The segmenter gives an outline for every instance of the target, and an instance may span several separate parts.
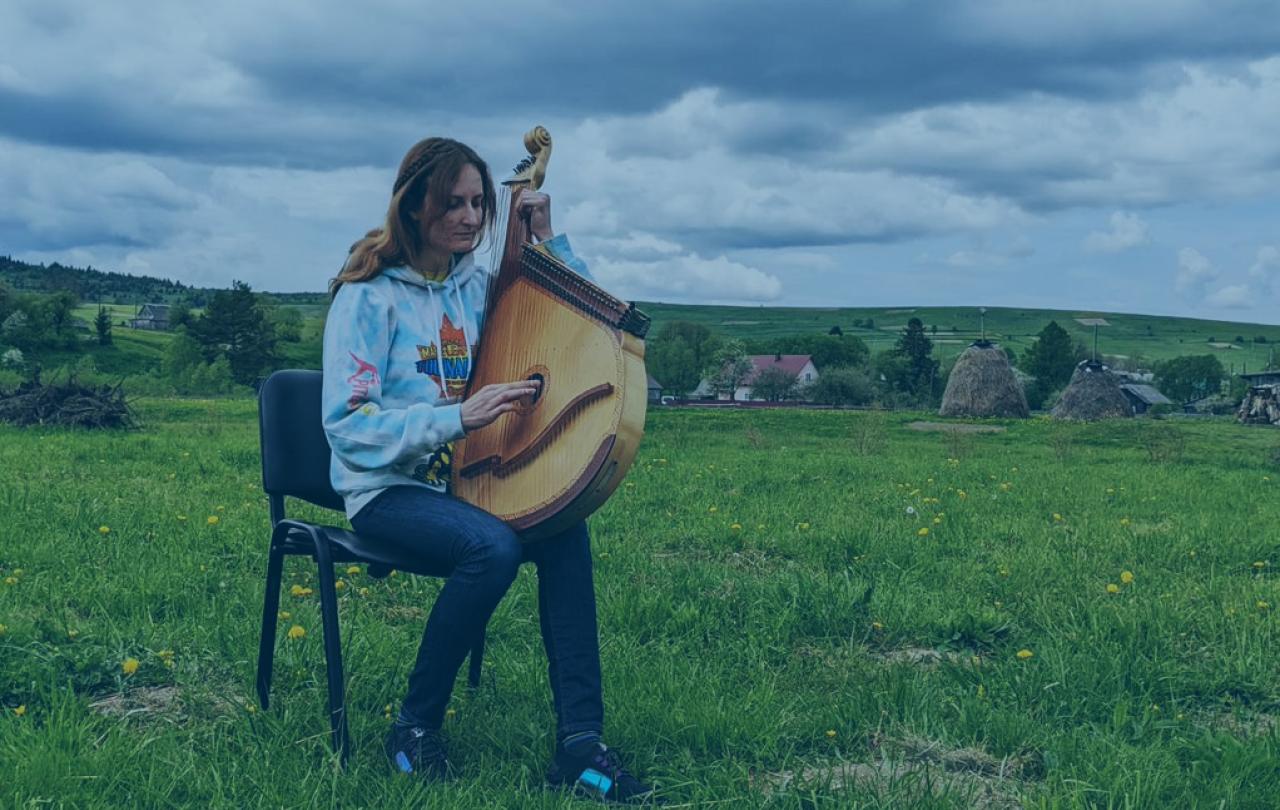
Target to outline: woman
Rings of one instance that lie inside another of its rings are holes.
[[[387,755],[398,770],[439,779],[451,771],[440,729],[458,668],[524,562],[532,561],[538,570],[540,619],[558,725],[556,751],[547,781],[556,786],[580,786],[607,801],[653,801],[653,790],[622,768],[617,752],[602,743],[603,708],[590,544],[585,522],[546,540],[524,544],[503,521],[448,494],[452,442],[489,424],[535,392],[538,383],[524,380],[486,386],[463,399],[473,354],[481,334],[489,272],[475,264],[474,251],[494,222],[496,197],[487,165],[467,146],[445,138],[430,138],[415,145],[401,161],[384,226],[355,244],[344,267],[331,284],[332,300],[324,335],[324,427],[332,448],[331,479],[354,529],[364,537],[401,548],[447,580],[431,611],[399,715],[386,740]],[[571,267],[586,272],[563,236],[553,237],[548,196],[526,192],[518,199],[518,213],[528,219],[531,233]]]

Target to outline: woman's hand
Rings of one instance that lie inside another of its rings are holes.
[[[492,423],[498,416],[517,409],[520,399],[536,394],[541,383],[537,380],[523,380],[518,382],[490,384],[480,389],[462,403],[461,410],[461,420],[464,431],[469,432]]]
[[[551,225],[550,202],[550,196],[544,193],[522,189],[518,198],[517,209],[520,217],[528,222],[531,234],[540,242],[550,240],[554,235]]]

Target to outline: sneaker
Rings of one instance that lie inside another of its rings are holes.
[[[452,775],[452,767],[447,758],[443,739],[440,731],[420,727],[394,726],[388,734],[385,743],[385,750],[393,768],[402,773],[419,775],[432,780],[445,779]]]
[[[573,754],[558,746],[553,763],[546,776],[548,783],[554,787],[575,789],[605,803],[661,805],[665,803],[652,786],[643,783],[623,767],[619,753],[600,742],[593,742],[579,755]]]

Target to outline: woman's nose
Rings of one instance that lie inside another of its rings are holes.
[[[466,224],[473,226],[478,226],[482,219],[483,210],[481,206],[471,206],[466,206],[465,216]]]

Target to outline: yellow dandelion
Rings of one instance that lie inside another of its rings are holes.
[[[1257,609],[1261,611],[1265,611],[1270,609],[1270,604],[1266,601],[1262,600],[1258,600],[1256,604]]]
[[[967,497],[967,493],[963,490],[957,490],[956,493],[959,497],[963,499]]]
[[[1000,484],[999,488],[1001,491],[1008,492],[1011,488],[1011,484],[1006,482]]]
[[[1134,575],[1131,571],[1125,570],[1120,573],[1121,582],[1124,584],[1132,584],[1134,580]]]
[[[292,640],[302,639],[306,635],[306,631],[302,626],[294,624],[289,630],[287,634],[288,638]]]
[[[109,526],[105,525],[101,525],[98,529],[99,533],[103,535],[109,534],[111,530]]]
[[[446,709],[445,716],[446,719],[450,719],[456,715],[456,711],[454,709],[450,708]]]
[[[718,511],[718,507],[714,506],[710,506],[708,509],[709,514],[710,513],[715,513]]]
[[[5,585],[11,586],[17,584],[18,580],[15,576],[8,576],[3,580]]]
[[[7,628],[4,624],[0,624],[0,636],[4,636],[7,632]]]
[[[1010,576],[1010,572],[1008,568],[1002,565],[997,571],[997,575],[1002,577],[1006,577]]]
[[[810,528],[810,524],[807,522],[798,523],[796,528],[799,530],[807,530]]]
[[[1055,522],[1061,522],[1063,519],[1061,513],[1053,513],[1052,517]]]
[[[733,531],[741,531],[742,527],[743,526],[739,523],[735,523],[737,522],[731,524],[729,528]]]
[[[359,590],[359,596],[367,596],[370,590],[366,587],[361,587]]]
[[[883,631],[884,626],[881,622],[877,621],[871,622],[871,627],[876,631]]]
[[[1255,561],[1252,565],[1253,568],[1257,570],[1261,570],[1267,567],[1268,564],[1267,561],[1258,560],[1260,561]]]
[[[74,629],[68,629],[67,634],[69,639],[75,639],[79,634],[78,630]]]
[[[13,709],[13,713],[17,716],[20,717],[24,716],[27,710],[25,704],[22,704]]]
[[[933,525],[937,525],[942,523],[942,517],[940,516],[935,516],[933,520]]]
[[[361,571],[360,567],[356,565],[351,565],[346,570],[347,575],[358,575]]]
[[[834,739],[837,735],[837,731],[833,729],[829,729],[825,732],[825,736],[829,739]]]
[[[290,594],[296,597],[304,597],[313,594],[313,589],[296,584],[291,587]]]
[[[917,536],[924,537],[928,535],[929,531],[928,527],[921,527],[917,532]]]
[[[1027,649],[1021,649],[1016,653],[1016,657],[1020,660],[1026,661],[1034,656],[1034,654],[1031,650]]]
[[[184,514],[178,514],[175,518],[179,521],[186,521],[188,520],[188,516]]]
[[[610,554],[608,551],[603,551],[598,554],[600,559],[605,559],[609,558]]]
[[[139,661],[135,658],[131,657],[127,657],[122,663],[121,667],[124,674],[128,676],[135,674],[139,667]]]
[[[1114,594],[1119,593],[1120,589],[1118,585],[1114,583],[1108,583],[1106,586],[1106,592],[1110,594]]]
[[[1121,518],[1120,524],[1123,526],[1129,526],[1131,522],[1128,517]]]
[[[211,526],[216,525],[220,522],[220,518],[216,515],[210,515],[207,519],[207,524]]]
[[[339,580],[335,582],[335,590],[342,590],[346,588],[346,582],[343,580]]]

